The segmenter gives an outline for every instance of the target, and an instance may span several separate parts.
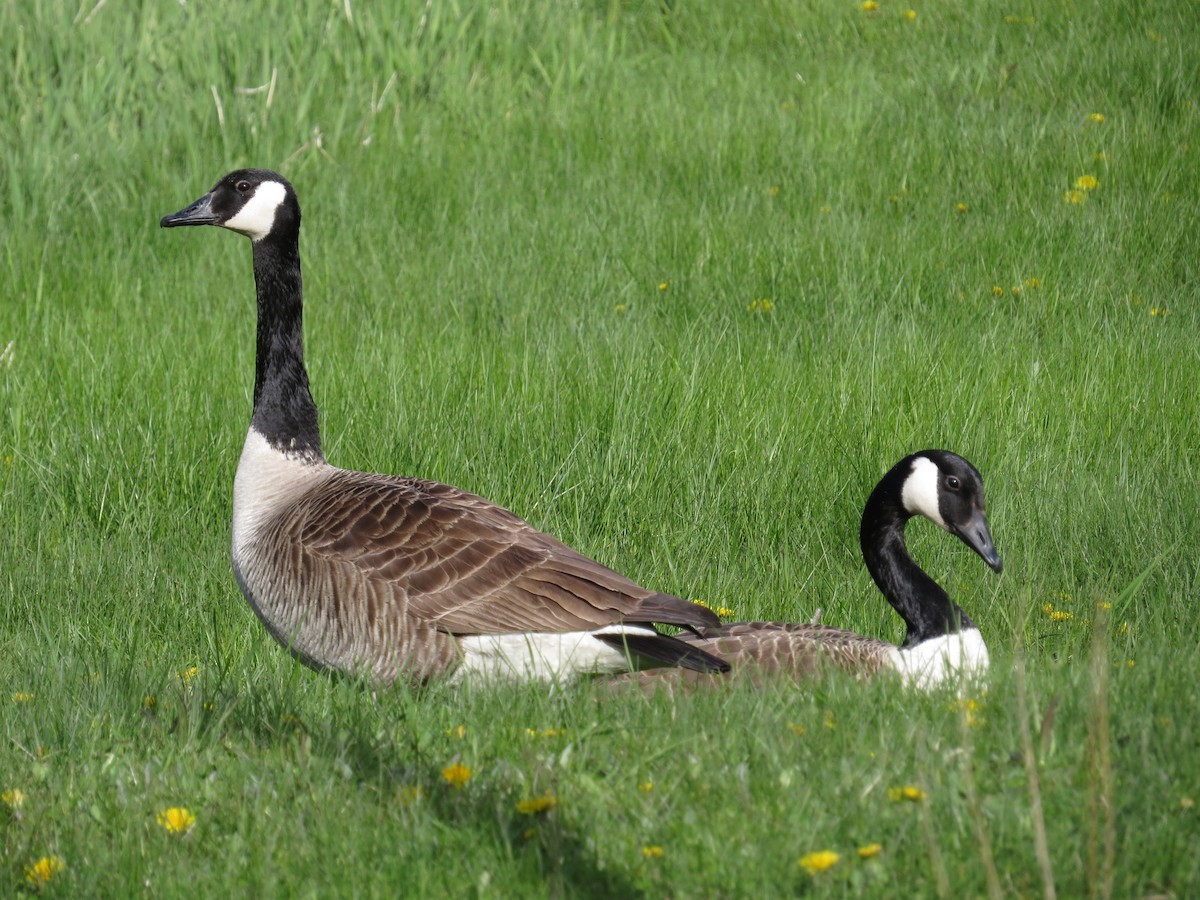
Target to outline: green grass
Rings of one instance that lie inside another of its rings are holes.
[[[0,791],[22,790],[23,807],[0,806],[0,895],[31,889],[25,869],[45,855],[67,863],[41,890],[64,896],[781,896],[968,896],[1190,895],[1200,886],[1197,574],[1200,521],[1197,155],[1200,151],[1200,26],[1175,3],[919,4],[911,21],[900,4],[683,2],[316,4],[67,4],[51,2],[0,7],[0,224],[0,432]],[[278,167],[296,183],[304,208],[308,359],[332,463],[437,478],[483,494],[650,586],[734,608],[739,618],[810,618],[896,639],[900,629],[857,558],[857,516],[874,480],[905,452],[934,445],[964,453],[985,473],[1001,578],[927,524],[912,526],[913,551],[983,627],[995,674],[969,724],[949,696],[902,696],[892,684],[741,685],[680,699],[609,696],[590,687],[382,690],[307,672],[273,644],[240,596],[228,567],[230,484],[249,414],[254,298],[246,242],[208,229],[162,234],[156,223],[242,164]],[[155,818],[173,805],[197,816],[190,834],[171,837]],[[811,877],[798,858],[828,848],[842,860]],[[1080,205],[1063,200],[1084,173],[1100,181]],[[528,816],[516,804],[549,791],[558,805]],[[457,761],[474,774],[457,790],[440,773]],[[913,784],[925,802],[891,802],[887,789]],[[855,849],[878,841],[880,856],[861,862]]]

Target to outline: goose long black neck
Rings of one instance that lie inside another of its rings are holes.
[[[322,459],[317,410],[311,395],[303,354],[302,308],[302,281],[297,233],[280,236],[273,233],[253,243],[253,258],[257,297],[257,328],[256,371],[251,425],[277,449]]]
[[[907,625],[904,648],[974,626],[968,616],[928,574],[914,561],[907,548],[904,536],[905,527],[911,515],[904,509],[901,499],[903,474],[893,471],[875,488],[867,502],[860,529],[860,541],[863,558],[875,583]]]

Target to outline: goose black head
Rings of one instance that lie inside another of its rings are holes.
[[[909,515],[922,515],[960,539],[973,550],[997,573],[1002,570],[1002,561],[993,543],[986,514],[982,476],[970,462],[954,453],[942,450],[925,450],[907,457],[896,467],[903,476],[901,495],[903,508]]]
[[[220,179],[208,193],[180,211],[162,218],[160,224],[163,228],[198,225],[217,225],[245,235],[257,243],[270,236],[274,239],[296,240],[300,225],[300,208],[293,186],[277,172],[261,169],[242,169],[230,173]]]

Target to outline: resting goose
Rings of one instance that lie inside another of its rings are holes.
[[[901,646],[825,625],[782,622],[745,622],[702,628],[681,638],[697,648],[729,660],[735,673],[741,671],[804,678],[830,665],[864,677],[892,670],[907,684],[927,690],[951,679],[983,675],[989,664],[987,648],[975,623],[910,556],[904,538],[906,522],[915,515],[926,517],[967,544],[997,573],[1003,567],[991,536],[985,510],[982,476],[965,458],[944,450],[926,450],[906,456],[884,475],[867,500],[860,528],[861,553],[874,582],[906,623],[906,638]],[[642,671],[634,676],[647,690],[679,679]],[[697,681],[688,673],[683,682]]]
[[[699,671],[725,671],[729,665],[699,648],[656,630],[655,622],[694,629],[719,625],[717,617],[704,607],[644,587],[580,554],[500,506],[454,487],[426,480],[344,470],[328,464],[322,454],[317,414],[303,360],[301,268],[298,241],[302,214],[293,186],[276,172],[246,168],[226,175],[204,197],[160,221],[162,227],[216,225],[252,239],[258,322],[253,414],[234,482],[232,541],[233,570],[243,593],[271,635],[309,666],[363,674],[385,684],[400,679],[418,683],[442,676],[555,680],[577,673],[608,673],[669,664]]]

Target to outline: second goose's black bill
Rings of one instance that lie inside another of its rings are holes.
[[[983,512],[979,510],[968,521],[951,529],[960,539],[970,547],[996,572],[1000,572],[1002,568],[1002,561],[994,545],[986,516]]]
[[[212,194],[209,193],[178,212],[163,217],[160,221],[160,227],[173,227],[217,224],[218,218],[212,208]]]

